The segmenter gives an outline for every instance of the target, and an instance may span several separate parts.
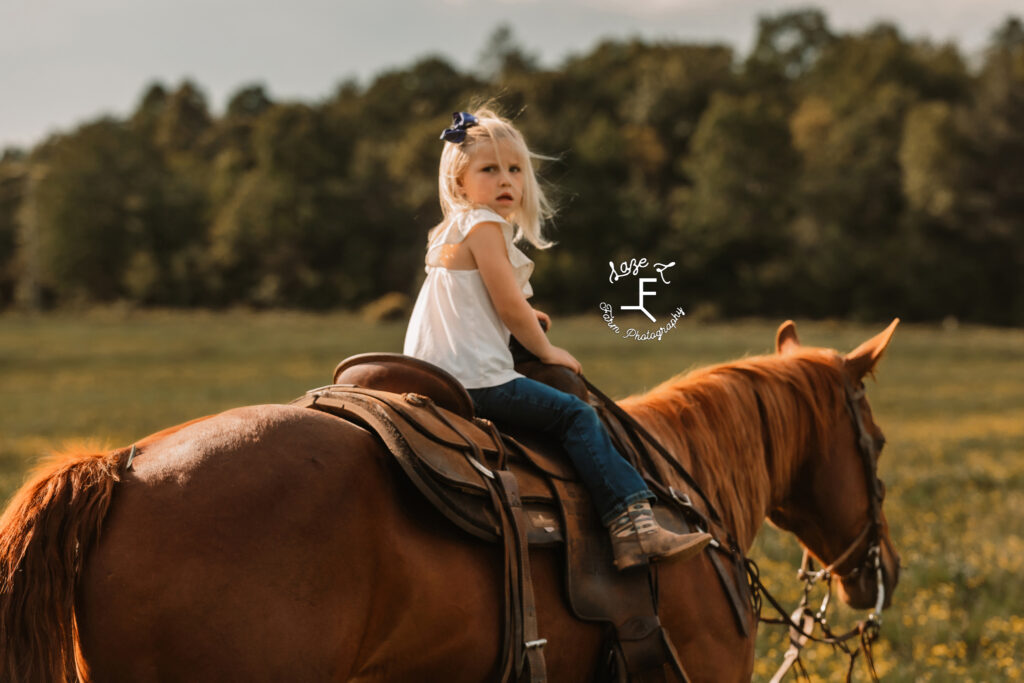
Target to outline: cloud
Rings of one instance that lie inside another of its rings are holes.
[[[978,51],[1009,15],[1024,13],[1020,0],[686,0],[375,0],[356,2],[330,0],[106,0],[2,0],[0,8],[0,91],[9,95],[0,109],[0,144],[31,144],[51,128],[65,128],[98,111],[129,112],[146,84],[156,78],[172,84],[189,75],[211,95],[211,102],[223,102],[240,84],[263,81],[277,98],[322,98],[341,77],[369,78],[382,70],[406,64],[426,54],[442,54],[461,68],[472,68],[489,34],[500,24],[509,24],[528,53],[537,53],[545,64],[555,65],[572,54],[584,53],[600,40],[635,38],[684,42],[720,42],[734,46],[741,56],[751,49],[759,17],[809,6],[822,8],[834,31],[857,32],[880,20],[892,21],[906,36],[957,41],[967,53]]]

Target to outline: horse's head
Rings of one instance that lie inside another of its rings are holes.
[[[863,377],[872,372],[890,340],[899,320],[894,320],[887,329],[844,356],[836,356],[842,386],[835,388],[841,399],[834,402],[833,427],[824,443],[812,443],[787,495],[769,514],[774,524],[795,534],[813,556],[829,567],[832,576],[839,578],[841,598],[855,609],[875,607],[880,597],[879,584],[884,588],[884,604],[888,606],[899,575],[899,557],[890,541],[888,524],[881,508],[886,489],[877,475],[878,458],[886,439],[874,421],[864,391]],[[779,328],[776,339],[776,352],[780,354],[802,354],[794,323],[788,321]]]

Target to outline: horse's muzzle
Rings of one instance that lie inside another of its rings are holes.
[[[873,566],[865,566],[853,575],[842,578],[839,582],[839,596],[846,603],[855,609],[863,610],[877,607],[879,595],[879,578],[878,573]],[[887,538],[883,538],[881,545],[881,587],[884,592],[882,608],[888,608],[892,602],[892,595],[899,580],[900,568],[900,558]]]

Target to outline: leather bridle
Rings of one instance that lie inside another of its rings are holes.
[[[760,619],[769,623],[781,623],[789,626],[791,646],[784,655],[783,663],[772,679],[772,683],[780,682],[790,668],[799,661],[800,651],[809,640],[828,643],[840,648],[851,658],[846,681],[851,679],[854,661],[857,653],[863,649],[872,678],[877,681],[870,645],[878,638],[882,620],[881,614],[886,598],[882,560],[882,504],[885,494],[884,486],[877,474],[878,456],[882,445],[868,432],[860,405],[865,393],[864,383],[858,382],[856,388],[844,372],[845,403],[852,421],[857,447],[864,469],[868,493],[869,515],[860,533],[829,565],[814,572],[809,550],[805,547],[798,578],[804,583],[803,594],[798,608],[788,617],[779,604],[764,588],[755,572],[753,576],[756,587],[783,616],[784,620]],[[847,633],[840,635],[833,633],[827,623],[826,613],[831,597],[831,578],[848,579],[855,578],[865,571],[873,572],[876,580],[876,601],[872,612]],[[819,609],[813,612],[808,606],[811,591],[818,581],[823,581],[828,587]],[[862,560],[848,571],[840,571],[842,567],[866,542],[868,547]],[[852,650],[845,643],[854,638],[859,638],[860,647]],[[821,626],[823,637],[816,637],[812,634],[816,626]]]
[[[863,465],[868,493],[869,515],[860,533],[829,565],[818,572],[842,579],[856,578],[864,571],[873,571],[876,575],[878,591],[875,608],[868,618],[880,622],[882,607],[885,599],[884,576],[881,562],[882,524],[882,505],[885,494],[884,485],[877,475],[878,456],[881,446],[867,430],[860,404],[865,395],[865,387],[861,381],[856,387],[844,373],[845,403],[853,424],[858,451]],[[850,559],[866,540],[868,541],[867,550],[862,560],[849,571],[840,571],[840,567]],[[810,561],[810,552],[805,547],[801,570],[801,576],[809,573]]]

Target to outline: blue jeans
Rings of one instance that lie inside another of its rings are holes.
[[[654,500],[655,496],[648,488],[639,474],[615,448],[594,408],[579,398],[528,378],[520,377],[499,386],[468,390],[477,414],[499,424],[527,428],[558,437],[593,499],[602,521],[606,526],[631,504],[643,500]]]

